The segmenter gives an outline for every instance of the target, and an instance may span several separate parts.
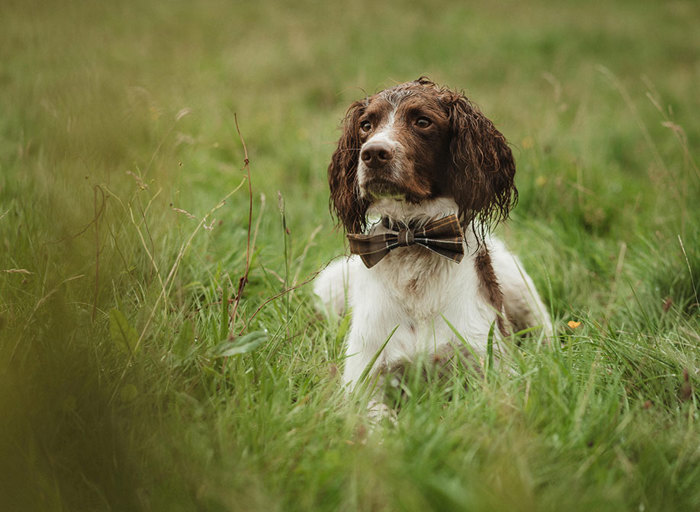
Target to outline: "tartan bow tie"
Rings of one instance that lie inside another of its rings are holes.
[[[371,268],[392,250],[398,247],[404,247],[416,244],[424,247],[440,255],[459,263],[464,256],[463,243],[464,238],[458,218],[454,213],[445,217],[432,220],[421,227],[413,228],[409,226],[401,226],[397,232],[389,219],[383,218],[381,223],[391,231],[378,234],[347,234],[351,253],[359,255],[367,268]]]

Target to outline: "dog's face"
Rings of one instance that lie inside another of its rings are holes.
[[[385,197],[403,199],[415,203],[443,194],[444,175],[449,165],[449,116],[439,96],[431,89],[411,84],[407,87],[385,91],[371,98],[358,120],[360,140],[361,144],[358,163],[357,180],[360,196],[369,201]]]
[[[428,199],[450,198],[458,205],[460,217],[466,225],[477,217],[486,224],[506,217],[517,196],[513,181],[515,170],[512,154],[503,136],[462,94],[439,87],[425,78],[385,90],[351,106],[344,121],[344,131],[328,169],[332,206],[347,232],[361,232],[365,226],[367,209],[378,200],[387,198],[417,204]]]

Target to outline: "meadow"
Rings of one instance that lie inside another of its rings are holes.
[[[457,510],[481,511],[700,510],[700,314],[700,174],[697,157],[700,146],[700,4],[692,1],[531,2],[267,1],[8,1],[0,5],[0,382],[0,509],[4,511]],[[318,312],[309,283],[316,271],[345,251],[344,237],[329,213],[326,170],[346,107],[356,98],[422,75],[465,92],[509,139],[516,159],[520,202],[497,232],[520,256],[555,318],[558,339],[549,347],[505,342],[503,366],[479,377],[464,371],[446,381],[410,382],[395,424],[371,428],[363,411],[366,395],[348,397],[342,389],[343,341],[350,320]]]

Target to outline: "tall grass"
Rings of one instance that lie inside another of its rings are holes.
[[[460,3],[352,3],[76,2],[9,2],[0,7],[0,301],[0,505],[3,510],[688,510],[700,509],[700,436],[698,428],[700,247],[697,94],[698,10],[694,3]],[[349,318],[329,318],[318,312],[306,281],[344,247],[329,215],[325,170],[346,104],[366,93],[423,74],[467,92],[511,141],[517,161],[520,204],[498,233],[520,255],[555,316],[559,339],[550,349],[505,345],[507,370],[480,376],[459,368],[450,379],[407,379],[396,424],[369,428],[360,397],[347,398],[338,381]]]

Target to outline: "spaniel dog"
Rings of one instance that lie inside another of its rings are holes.
[[[514,158],[504,136],[463,94],[438,86],[423,76],[353,103],[345,116],[343,132],[328,169],[332,208],[348,235],[352,256],[331,263],[317,278],[313,289],[326,305],[341,314],[348,305],[353,313],[348,335],[343,380],[352,389],[363,375],[378,374],[395,364],[412,360],[420,353],[435,357],[466,341],[471,352],[484,357],[490,335],[497,340],[529,327],[542,328],[544,337],[551,336],[551,320],[531,280],[518,260],[501,241],[488,235],[491,227],[507,217],[517,198]]]

